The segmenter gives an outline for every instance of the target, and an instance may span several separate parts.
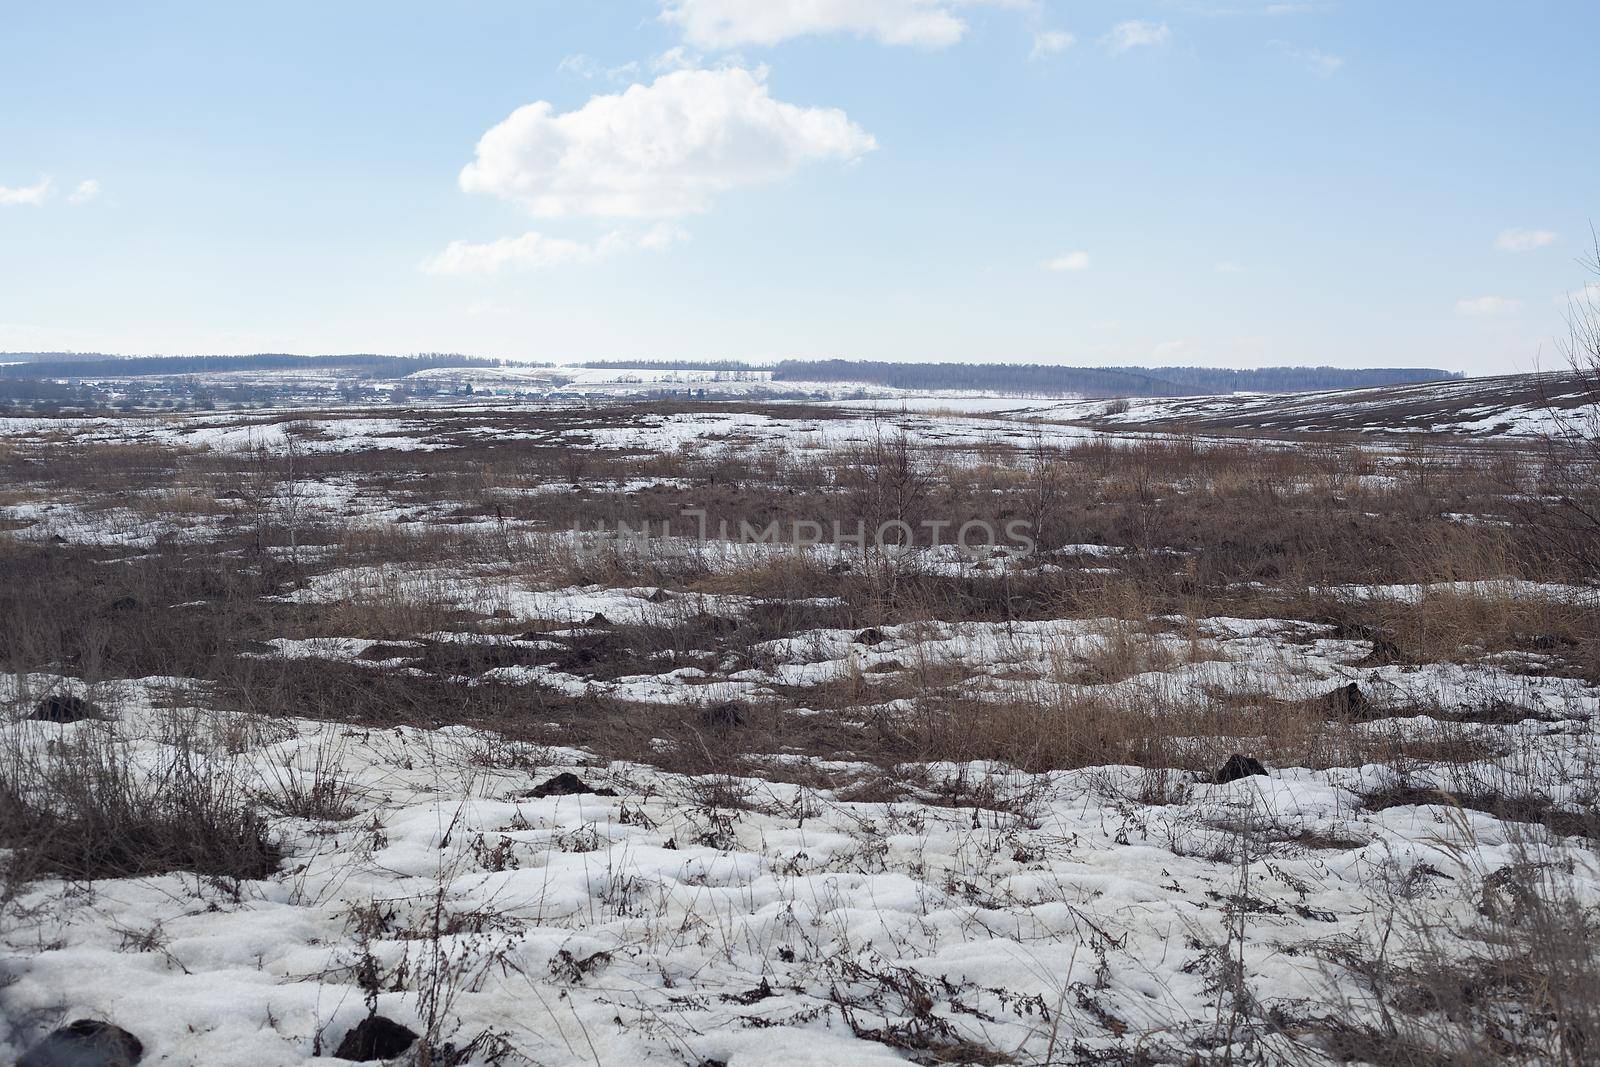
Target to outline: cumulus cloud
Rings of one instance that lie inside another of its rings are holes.
[[[492,274],[506,268],[538,269],[599,262],[621,252],[632,250],[660,251],[686,238],[686,232],[673,224],[659,224],[642,232],[614,231],[591,243],[550,236],[531,231],[520,236],[483,243],[455,241],[422,266],[430,274],[455,276]]]
[[[1135,48],[1164,45],[1170,42],[1172,34],[1167,24],[1135,19],[1118,23],[1100,39],[1100,44],[1110,55],[1118,55]]]
[[[808,163],[855,160],[877,147],[874,138],[837,109],[798,106],[773,99],[765,83],[765,72],[734,67],[715,70],[681,70],[662,75],[648,86],[636,84],[621,93],[596,96],[574,111],[559,113],[545,100],[521,107],[481,137],[473,160],[460,173],[460,186],[469,193],[486,193],[518,203],[540,218],[566,216],[668,218],[707,211],[716,195],[732,189],[781,181]]]
[[[98,197],[102,190],[101,183],[95,179],[87,179],[78,183],[68,198],[69,203],[77,205],[86,203]]]
[[[1091,263],[1087,251],[1075,251],[1070,253],[1044,261],[1041,265],[1044,269],[1055,272],[1080,271],[1087,269]]]
[[[43,203],[50,193],[53,182],[49,177],[41,177],[36,183],[30,186],[14,187],[0,186],[0,206],[38,205]]]
[[[751,45],[769,46],[794,37],[842,33],[875,39],[885,44],[941,48],[954,44],[965,34],[965,23],[953,13],[950,0],[664,0],[662,18],[678,26],[689,44],[708,49],[723,49]]]
[[[1459,314],[1474,317],[1486,317],[1510,314],[1520,310],[1523,305],[1521,300],[1496,296],[1482,296],[1477,298],[1463,299],[1457,302],[1456,309]]]
[[[1558,243],[1559,237],[1552,231],[1523,228],[1510,228],[1500,232],[1495,239],[1494,246],[1498,251],[1515,253],[1531,251]]]
[[[1036,60],[1060,54],[1077,42],[1075,36],[1069,32],[1057,30],[1036,32],[1033,36],[1033,46],[1029,58]]]

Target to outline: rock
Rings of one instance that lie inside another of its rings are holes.
[[[724,730],[742,726],[746,723],[738,703],[725,702],[705,707],[698,717],[701,726],[715,730]]]
[[[885,637],[881,630],[874,627],[870,627],[856,634],[853,639],[853,643],[872,646],[884,641]]]
[[[365,1019],[346,1034],[334,1053],[335,1058],[358,1062],[389,1060],[402,1054],[416,1042],[418,1035],[408,1028],[382,1016],[372,1015]]]
[[[571,772],[562,772],[528,792],[528,796],[535,798],[576,795],[617,796],[616,790],[608,788],[596,788],[590,785]]]
[[[115,612],[125,612],[137,610],[140,606],[137,598],[131,595],[123,595],[112,600],[108,606],[108,610]]]
[[[657,587],[645,598],[649,602],[658,604],[663,603],[671,599],[671,594],[663,588]]]
[[[1246,777],[1258,775],[1267,775],[1267,770],[1258,760],[1235,752],[1214,775],[1214,781],[1219,784],[1229,783]]]
[[[1357,683],[1351,682],[1324,695],[1322,699],[1323,706],[1331,713],[1342,717],[1355,718],[1362,718],[1370,716],[1374,710]]]
[[[111,1023],[98,1020],[80,1019],[52,1032],[26,1052],[17,1062],[17,1067],[132,1067],[143,1058],[143,1046],[141,1041],[129,1032]]]
[[[104,717],[99,708],[88,701],[77,696],[53,694],[42,699],[28,718],[33,720],[60,723],[72,723],[89,719],[100,719]]]
[[[611,625],[611,621],[602,613],[596,611],[589,619],[585,625],[593,627],[600,626],[607,626]]]

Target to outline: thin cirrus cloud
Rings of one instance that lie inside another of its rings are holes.
[[[485,243],[455,241],[423,265],[425,272],[436,275],[459,276],[495,274],[505,268],[538,269],[599,262],[621,252],[633,250],[659,251],[688,238],[683,228],[663,222],[640,233],[622,230],[612,231],[592,243],[545,235],[534,231]]]
[[[1086,251],[1076,251],[1044,261],[1041,265],[1043,269],[1054,272],[1074,272],[1088,269],[1090,262],[1090,257]]]
[[[1490,295],[1459,300],[1456,304],[1456,313],[1471,317],[1490,317],[1511,314],[1522,309],[1523,301],[1516,299]]]
[[[968,28],[955,9],[975,4],[1026,9],[1035,8],[1036,0],[662,0],[662,20],[678,26],[688,44],[712,50],[754,46],[769,46],[798,37],[844,34],[876,40],[881,44],[939,49],[956,44]]]
[[[1317,48],[1301,48],[1284,41],[1275,41],[1271,43],[1291,59],[1299,63],[1312,73],[1321,78],[1330,78],[1340,70],[1345,64],[1343,57],[1325,52]]]
[[[1588,283],[1580,289],[1564,294],[1553,299],[1553,303],[1575,309],[1581,309],[1586,312],[1589,307],[1600,308],[1600,283]]]
[[[1494,244],[1495,250],[1513,253],[1528,252],[1556,244],[1560,240],[1556,233],[1546,230],[1523,228],[1510,228],[1500,232],[1496,237]]]
[[[1100,40],[1101,47],[1110,55],[1120,55],[1136,48],[1159,46],[1169,43],[1172,37],[1171,31],[1166,23],[1135,19],[1116,24]]]
[[[1033,36],[1033,44],[1029,59],[1038,60],[1061,54],[1076,43],[1076,37],[1069,32],[1058,30],[1036,32]]]
[[[43,176],[32,185],[16,187],[0,186],[0,206],[40,206],[55,196],[55,182],[50,176]],[[86,179],[79,182],[65,198],[70,205],[81,205],[98,197],[102,190],[101,183],[95,179]]]
[[[0,186],[0,206],[36,206],[42,204],[48,198],[53,185],[52,178],[42,177],[32,185],[16,187]]]
[[[707,211],[717,195],[734,189],[778,182],[810,163],[856,160],[876,148],[876,140],[839,109],[796,106],[771,97],[762,72],[733,67],[719,70],[679,70],[661,76],[648,86],[637,84],[620,93],[595,96],[577,110],[558,114],[546,100],[521,107],[481,137],[474,160],[460,172],[461,189],[514,201],[538,217],[671,218]]]
[[[620,64],[607,66],[585,52],[566,55],[557,65],[557,71],[574,75],[585,80],[603,79],[610,81],[618,81],[629,80],[638,74],[640,65],[637,61],[631,61]]]

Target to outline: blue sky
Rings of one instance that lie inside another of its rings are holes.
[[[834,357],[1108,363],[1427,365],[1491,374],[1552,362],[1566,295],[1588,281],[1577,261],[1600,210],[1593,48],[1600,35],[1600,4],[1232,0],[656,0],[480,3],[9,4],[0,25],[0,348],[130,352],[449,351],[547,359]]]

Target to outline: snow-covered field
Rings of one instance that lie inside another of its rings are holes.
[[[0,421],[0,965],[0,1063],[74,1019],[109,1020],[143,1042],[145,1063],[287,1065],[331,1060],[362,1020],[382,1016],[417,1039],[386,1054],[393,1063],[587,1065],[1573,1063],[1600,920],[1599,584],[1520,519],[1540,497],[1518,452],[1461,442],[1422,458],[1404,446],[1232,441],[1117,430],[1079,410],[936,403],[894,409],[461,403],[435,408]],[[1030,555],[920,542],[907,552],[693,536],[680,516],[696,507],[718,521],[1027,520],[1039,543]],[[120,855],[164,819],[191,820],[180,863]],[[673,534],[613,544],[592,529],[666,519]],[[245,865],[195,807],[218,826],[243,825],[256,859]]]
[[[243,752],[218,754],[213,772],[236,775],[269,798],[286,777],[330,776],[350,805],[341,820],[273,819],[284,853],[279,875],[235,884],[181,874],[80,884],[33,883],[12,903],[5,1007],[15,1021],[95,1017],[122,1021],[145,1041],[149,1062],[270,1065],[309,1062],[368,1014],[363,974],[377,975],[376,1011],[421,1033],[428,1030],[425,982],[441,982],[435,1039],[546,1063],[890,1064],[930,1050],[955,1063],[986,1048],[1027,1063],[1090,1061],[1140,1042],[1155,1055],[1214,1038],[1220,971],[1236,958],[1255,1003],[1293,1018],[1354,990],[1352,976],[1317,948],[1379,938],[1393,884],[1411,885],[1431,913],[1475,921],[1485,880],[1526,861],[1525,828],[1437,801],[1371,810],[1363,798],[1405,781],[1449,787],[1464,768],[1287,768],[1221,785],[1115,765],[1032,775],[981,763],[924,767],[930,801],[850,802],[838,790],[742,776],[678,776],[569,749],[518,747],[471,730],[363,729],[288,718],[253,723],[201,720],[207,733],[255,735]],[[1594,692],[1564,694],[1560,727],[1529,722],[1499,729],[1523,759],[1549,763],[1542,780],[1592,783]],[[116,687],[117,735],[135,765],[160,769],[174,759],[154,696],[168,704],[188,687],[181,680],[149,679]],[[1600,868],[1587,844],[1575,838],[1539,849],[1546,861],[1575,864],[1572,884],[1589,906],[1600,902]],[[8,745],[67,744],[106,725],[19,723]],[[529,796],[564,771],[614,795]],[[1316,1055],[1278,1034],[1254,1037],[1257,1056]],[[1488,779],[1530,771],[1492,760],[1464,770]],[[837,760],[825,769],[843,780],[878,770]]]
[[[1576,423],[1593,433],[1599,417],[1590,387],[1570,374],[1524,374],[1365,389],[1179,398],[1135,398],[1110,404],[1105,401],[1071,401],[1055,404],[1030,404],[1026,408],[1038,417],[1066,420],[1086,420],[1103,427],[1134,426],[1173,429],[1186,426],[1206,432],[1256,430],[1272,432],[1315,431],[1430,435],[1444,433],[1480,437],[1539,438]]]

